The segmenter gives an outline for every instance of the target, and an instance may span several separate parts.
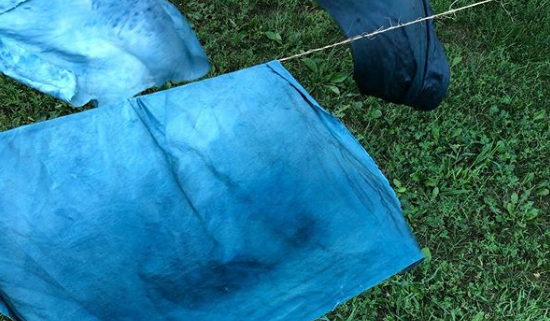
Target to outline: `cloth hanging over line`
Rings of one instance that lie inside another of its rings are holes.
[[[399,203],[388,182],[367,153],[339,121],[323,110],[277,61],[244,70],[65,117],[0,133],[0,263],[0,296],[18,318],[29,320],[162,320],[229,321],[312,320],[423,258],[401,212]]]
[[[113,103],[133,96],[146,89],[163,84],[168,81],[182,81],[193,80],[207,74],[209,63],[194,33],[186,20],[173,5],[164,0],[74,0],[70,1],[54,0],[2,0],[0,7],[0,72],[34,88],[68,102],[75,106],[81,106],[92,100],[104,104]]]
[[[431,110],[437,107],[445,97],[450,81],[450,69],[443,48],[436,35],[432,21],[413,25],[354,42],[351,45],[355,68],[354,77],[358,86],[362,93],[375,96],[391,102],[408,105],[421,110]],[[428,0],[315,0],[321,5],[334,17],[347,37],[351,37],[433,15]]]

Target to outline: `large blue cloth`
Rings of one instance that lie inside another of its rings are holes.
[[[374,37],[353,42],[351,46],[354,59],[355,71],[354,77],[360,90],[365,94],[372,95],[395,103],[408,105],[421,110],[430,110],[436,108],[445,97],[450,81],[450,69],[442,46],[437,37],[432,22],[428,21],[381,34]],[[432,14],[428,0],[316,0],[334,17],[347,37],[351,37],[423,18]]]
[[[388,182],[367,153],[339,121],[322,109],[277,61],[222,76],[81,113],[0,133],[0,297],[18,318],[25,320],[158,320],[231,321],[312,320],[423,258],[401,212],[400,205]]]
[[[77,106],[81,106],[93,100],[103,104],[113,103],[131,97],[144,90],[171,81],[193,80],[204,75],[209,70],[209,63],[194,33],[185,19],[172,4],[164,0],[0,0],[0,72],[32,87]]]

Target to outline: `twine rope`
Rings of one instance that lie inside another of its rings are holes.
[[[347,39],[342,41],[318,48],[313,49],[300,53],[287,57],[278,60],[281,62],[284,62],[292,60],[318,52],[324,51],[329,49],[351,43],[362,39],[369,38],[373,38],[374,36],[409,26],[427,21],[436,19],[452,15],[461,11],[487,4],[498,0],[485,0],[480,2],[449,10],[441,13],[430,16],[417,19],[409,22],[397,24],[397,25],[386,28],[379,29],[373,32],[369,33],[364,33]]]

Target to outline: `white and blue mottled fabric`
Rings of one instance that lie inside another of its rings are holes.
[[[185,19],[173,5],[163,0],[0,0],[0,72],[41,91],[68,102],[75,106],[81,106],[94,99],[100,104],[114,103],[130,97],[146,89],[171,81],[184,81],[199,78],[208,72],[209,63],[193,31]]]
[[[396,273],[422,260],[422,254],[402,215],[398,199],[380,170],[343,124],[322,109],[277,61],[218,77],[61,118],[0,133],[0,298],[17,320],[68,320],[85,321],[114,320],[270,321],[310,321]]]

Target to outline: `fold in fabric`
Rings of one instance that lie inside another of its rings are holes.
[[[362,93],[378,97],[391,102],[407,105],[422,110],[431,110],[437,107],[445,97],[450,82],[450,69],[443,48],[436,35],[432,21],[427,21],[395,30],[351,43],[355,69],[354,77],[358,86]],[[320,4],[332,15],[348,38],[432,15],[428,0],[315,0]]]
[[[2,1],[0,4],[0,14],[5,12],[14,8],[18,5],[23,2],[24,2],[29,0],[2,0]]]
[[[199,78],[208,72],[209,63],[194,33],[186,20],[173,5],[164,0],[74,0],[70,1],[54,0],[4,0],[0,7],[0,72],[34,88],[80,107],[92,100],[102,104],[118,102],[153,86],[159,86],[168,81],[184,81]]]
[[[1,297],[0,298],[0,316],[3,315],[9,317],[13,317],[9,311],[9,310],[6,303],[3,301]]]
[[[277,61],[218,77],[85,112],[0,133],[0,263],[0,295],[19,319],[30,320],[165,320],[224,321],[313,320],[347,300],[421,260],[422,255],[402,215],[399,202],[385,177],[362,147],[339,121],[323,110]]]

